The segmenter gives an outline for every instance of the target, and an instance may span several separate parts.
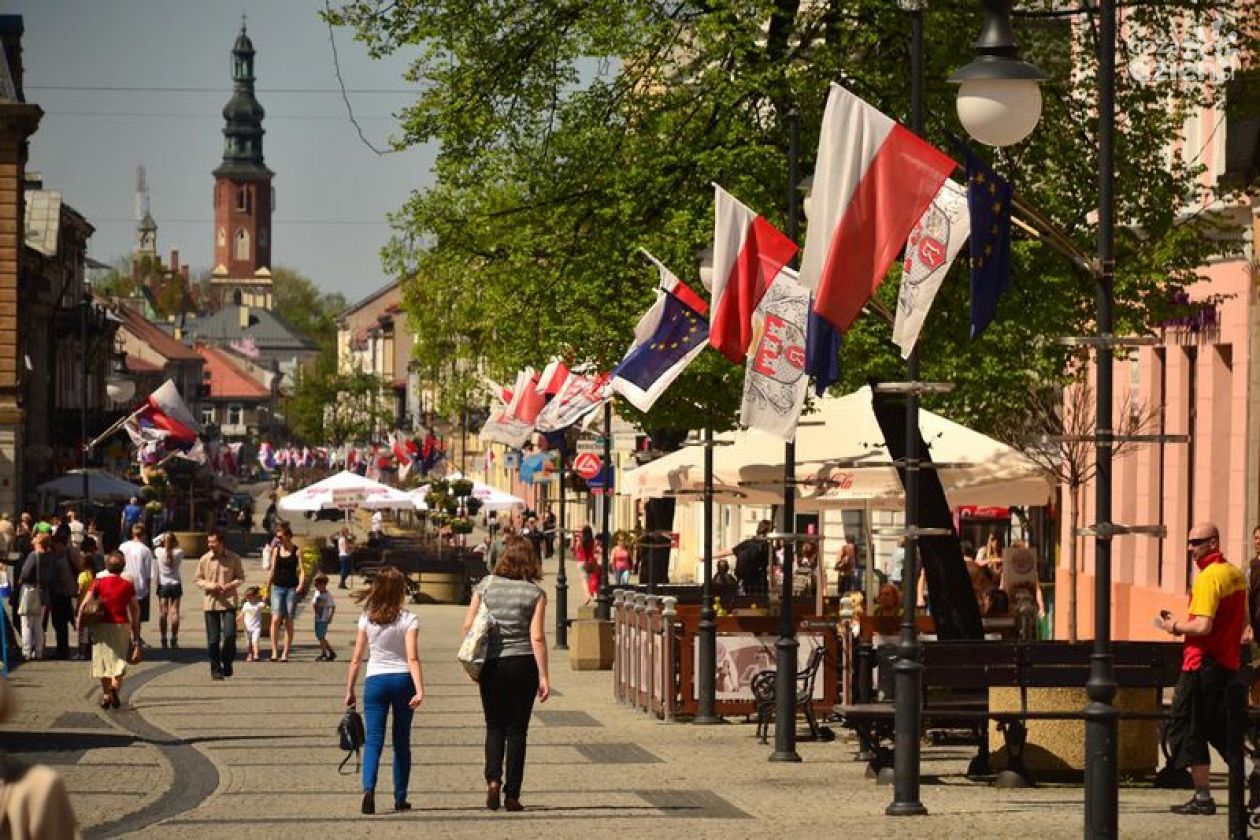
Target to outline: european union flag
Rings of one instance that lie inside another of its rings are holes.
[[[1010,242],[1012,187],[969,148],[965,148],[968,202],[971,222],[970,246],[971,262],[971,339],[978,338],[995,316],[998,298],[1010,287]]]
[[[660,288],[657,300],[641,321],[636,333],[636,342],[612,372],[613,387],[644,413],[703,348],[709,337],[709,326],[705,318],[671,292]]]

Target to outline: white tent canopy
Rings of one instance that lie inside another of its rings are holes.
[[[141,496],[142,488],[105,471],[97,469],[87,469],[89,497],[96,501],[123,500]],[[69,471],[64,475],[38,485],[36,489],[38,494],[58,498],[68,498],[79,499],[83,497],[83,470],[75,469]]]
[[[337,474],[281,498],[278,503],[279,510],[286,513],[306,512],[337,508],[394,509],[410,508],[412,503],[410,495],[405,492],[347,471],[343,471]]]
[[[903,489],[895,467],[888,465],[890,458],[872,408],[872,390],[864,388],[842,397],[822,399],[817,412],[804,416],[796,438],[796,479],[802,482],[798,509],[874,506],[899,509],[903,503]],[[920,427],[934,462],[963,465],[938,471],[950,505],[1042,505],[1048,502],[1053,485],[1036,464],[1013,448],[929,411],[920,410]],[[775,438],[748,429],[719,436],[733,444],[714,448],[714,484],[719,497],[734,495],[729,501],[750,504],[777,503],[782,497],[784,446]],[[690,446],[627,473],[620,492],[638,498],[699,492],[703,487],[703,448]]]
[[[524,500],[492,486],[474,481],[471,496],[482,502],[482,510],[489,511],[507,510],[519,507],[523,508],[528,505]],[[426,495],[430,492],[430,485],[425,485],[415,490],[411,495],[412,502],[417,510],[423,511],[428,510],[428,505],[424,500]],[[448,476],[446,480],[451,481],[462,479],[462,475],[457,472]]]

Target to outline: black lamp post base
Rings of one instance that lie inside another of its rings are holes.
[[[726,719],[719,715],[706,715],[696,714],[692,719],[691,723],[695,725],[715,725],[729,723]]]
[[[802,762],[802,758],[797,752],[793,751],[788,752],[774,751],[769,758],[769,762],[777,762],[798,763]]]
[[[928,813],[927,809],[921,802],[892,802],[886,809],[885,813],[889,816],[922,816]]]

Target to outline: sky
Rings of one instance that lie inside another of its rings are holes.
[[[416,148],[379,157],[360,140],[348,117],[336,79],[328,28],[318,16],[324,0],[4,0],[0,12],[22,15],[26,98],[46,112],[31,142],[28,168],[41,172],[46,189],[56,190],[97,229],[89,243],[89,256],[109,264],[134,246],[136,166],[146,167],[151,211],[158,225],[158,249],[165,259],[173,247],[195,272],[212,267],[212,170],[222,161],[222,109],[231,95],[230,52],[244,13],[255,50],[256,96],[265,109],[264,161],[274,172],[273,265],[295,268],[327,292],[342,292],[351,303],[393,280],[381,268],[379,253],[391,234],[385,216],[401,207],[411,192],[432,183],[433,148]],[[355,114],[369,140],[381,149],[398,129],[393,115],[414,99],[401,75],[413,52],[374,62],[344,28],[335,31],[342,76]]]

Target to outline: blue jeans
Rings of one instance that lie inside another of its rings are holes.
[[[293,619],[297,601],[297,588],[289,587],[273,586],[271,590],[271,609],[273,617]]]
[[[339,585],[344,587],[348,578],[351,574],[351,555],[345,554],[339,555],[339,574],[340,578]]]
[[[411,767],[410,730],[414,713],[408,704],[415,692],[410,673],[390,673],[372,676],[365,679],[363,701],[366,736],[363,769],[363,790],[375,790],[377,785],[378,767],[384,744],[386,719],[392,705],[393,711],[392,745],[394,754],[393,773],[394,797],[396,803],[405,802]]]

